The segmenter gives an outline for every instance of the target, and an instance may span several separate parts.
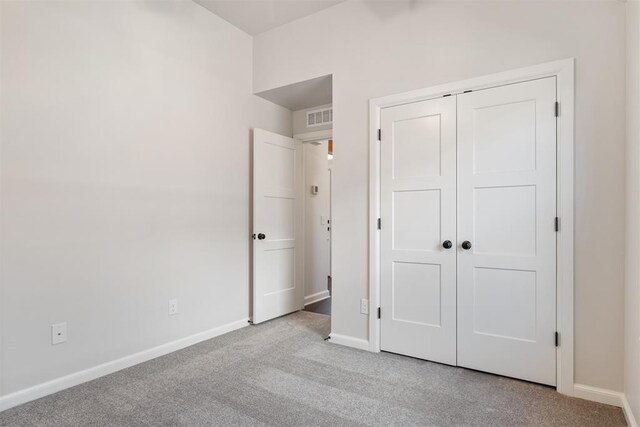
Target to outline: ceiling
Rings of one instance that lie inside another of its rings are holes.
[[[288,109],[294,111],[332,103],[332,76],[329,75],[320,77],[261,92],[254,94]]]
[[[342,2],[346,0],[194,0],[194,1],[250,35],[255,35],[325,9]]]

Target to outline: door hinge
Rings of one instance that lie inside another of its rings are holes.
[[[377,229],[380,230],[381,230],[381,218],[378,218],[377,223]]]
[[[381,129],[378,129],[378,141],[381,141]]]
[[[559,217],[555,217],[554,226],[555,231],[558,232],[560,229],[560,222]]]
[[[559,102],[555,102],[555,117],[559,117]]]
[[[555,346],[558,347],[559,347],[560,343],[560,337],[558,332],[556,330],[555,335]]]
[[[381,307],[378,307],[377,312],[377,318],[380,319],[381,319]]]

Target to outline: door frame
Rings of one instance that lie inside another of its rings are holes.
[[[306,244],[307,240],[306,229],[306,209],[307,205],[304,187],[301,194],[302,236],[303,254],[300,266],[303,272],[302,277],[302,283],[303,291],[300,300],[300,306],[302,311],[308,305],[324,300],[325,298],[309,302],[305,302],[307,281],[306,280]],[[333,128],[324,130],[301,133],[293,135],[293,139],[297,140],[301,142],[301,148],[303,149],[301,166],[303,187],[306,179],[306,160],[304,148],[305,144],[316,142],[333,138]],[[331,257],[333,240],[332,237],[332,227],[330,230],[330,240],[329,244],[330,248],[329,271],[331,275]],[[331,188],[329,188],[330,207],[332,202],[331,193]],[[331,212],[330,217],[331,220]]]
[[[557,234],[556,313],[557,330],[560,335],[560,344],[556,352],[556,388],[559,393],[574,396],[574,390],[574,62],[574,57],[537,65],[407,92],[371,99],[369,103],[369,228],[369,307],[380,307],[380,232],[377,228],[377,222],[380,215],[380,142],[378,138],[381,109],[389,107],[437,98],[447,95],[456,95],[468,90],[478,90],[549,77],[557,77],[557,101],[560,107],[556,130],[557,138],[557,212],[560,219],[560,226]],[[380,352],[380,321],[377,316],[377,309],[371,309],[369,316],[369,351]]]
[[[326,139],[332,139],[333,135],[333,129],[326,129],[328,130],[315,131],[296,134],[292,138],[299,140],[303,143],[313,142]]]

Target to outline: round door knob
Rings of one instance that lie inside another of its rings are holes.
[[[462,246],[463,249],[467,250],[471,249],[472,245],[471,242],[467,241],[464,241],[461,246]]]
[[[442,245],[445,249],[449,249],[452,248],[452,242],[449,240],[445,240]]]
[[[266,238],[265,234],[261,233],[258,234],[258,239],[261,240],[265,239]]]

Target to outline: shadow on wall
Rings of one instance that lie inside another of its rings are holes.
[[[168,16],[173,17],[177,14],[186,14],[196,16],[197,11],[190,2],[160,1],[153,1],[149,2],[134,2],[134,5],[147,11]]]
[[[418,8],[427,6],[429,2],[418,0],[398,0],[392,1],[370,0],[366,0],[364,3],[369,10],[381,20],[389,20],[393,18],[397,15],[407,11],[412,12],[418,9]]]

